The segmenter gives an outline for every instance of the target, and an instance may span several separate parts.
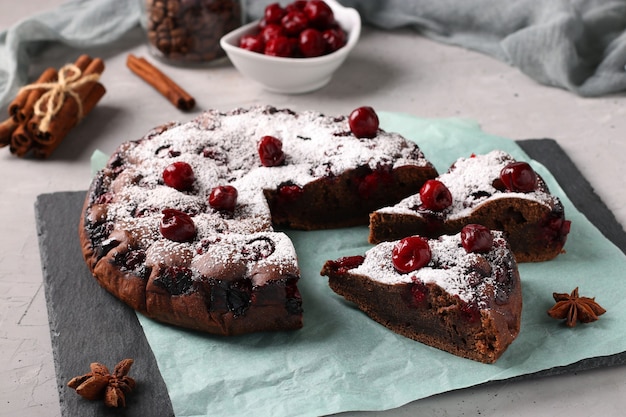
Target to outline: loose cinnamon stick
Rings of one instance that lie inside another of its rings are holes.
[[[170,78],[143,58],[139,58],[129,53],[127,60],[127,67],[134,73],[158,91],[162,95],[170,101],[177,108],[184,111],[191,110],[195,105],[195,99]]]
[[[75,111],[76,107],[68,106],[64,106],[57,115],[51,122],[48,134],[43,137],[37,136],[32,137],[34,140],[33,153],[36,158],[47,158],[60,144],[65,137],[78,122]],[[83,113],[83,117],[90,113],[106,92],[105,87],[99,83],[95,83],[85,97],[81,97]],[[75,100],[65,100],[71,102]]]
[[[1,123],[0,124],[0,147],[3,147],[9,145],[11,141],[11,137],[14,131],[18,125],[14,120],[14,119],[10,117]]]

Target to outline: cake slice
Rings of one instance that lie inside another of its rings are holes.
[[[516,161],[508,154],[498,149],[483,155],[475,155],[457,160],[448,171],[434,180],[427,182],[418,193],[404,199],[396,205],[374,211],[370,216],[370,232],[369,239],[371,243],[394,240],[414,234],[430,237],[457,233],[466,225],[472,223],[482,224],[491,229],[504,231],[518,262],[534,262],[550,260],[562,253],[571,224],[565,217],[563,205],[557,197],[551,194],[543,179],[526,162]]]
[[[329,286],[335,292],[356,305],[372,319],[399,334],[458,356],[486,363],[494,363],[519,334],[522,306],[522,296],[520,279],[515,258],[502,232],[492,231],[480,225],[470,224],[456,235],[444,235],[435,239],[412,236],[397,241],[380,243],[361,256],[353,256],[325,262],[321,274],[329,277]]]

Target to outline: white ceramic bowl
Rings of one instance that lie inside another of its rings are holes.
[[[267,90],[280,93],[295,94],[309,92],[321,88],[331,80],[333,74],[340,66],[357,43],[361,29],[361,17],[355,9],[344,7],[332,0],[325,0],[332,9],[336,20],[347,33],[347,42],[345,46],[330,54],[318,57],[308,58],[288,58],[269,56],[259,53],[252,52],[238,47],[239,40],[242,36],[256,31],[259,22],[255,21],[245,25],[223,36],[220,40],[220,44],[235,67],[245,76],[259,83]]]

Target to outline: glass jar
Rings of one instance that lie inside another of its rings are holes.
[[[244,18],[241,4],[239,0],[138,0],[142,3],[143,11],[142,24],[146,30],[149,47],[152,54],[166,63],[180,65],[209,63],[226,56],[219,44],[220,38],[227,33],[241,26]]]

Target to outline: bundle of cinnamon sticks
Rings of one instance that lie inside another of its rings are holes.
[[[58,70],[51,68],[46,69],[35,82],[22,88],[8,107],[9,118],[0,124],[0,147],[9,146],[10,153],[21,157],[31,153],[37,158],[47,158],[59,145],[74,126],[93,109],[106,92],[105,87],[97,81],[104,70],[104,62],[99,58],[94,59],[87,55],[81,55],[73,64],[69,64]]]

